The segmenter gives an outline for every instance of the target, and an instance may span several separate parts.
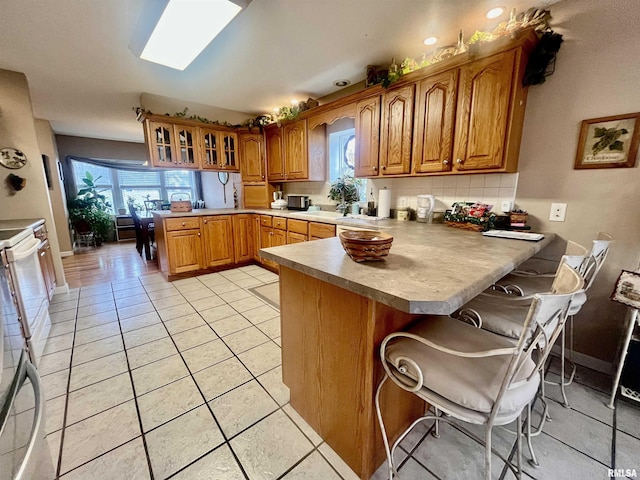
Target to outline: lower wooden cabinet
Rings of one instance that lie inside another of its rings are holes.
[[[185,273],[200,270],[203,263],[203,254],[200,228],[173,231],[169,231],[165,234],[168,263],[170,275]]]
[[[254,254],[253,215],[249,214],[239,214],[233,216],[232,220],[233,224],[233,241],[234,257],[235,263],[239,263],[249,261],[254,258]]]
[[[297,243],[306,242],[308,239],[307,235],[289,231],[288,233],[287,231],[287,244],[292,244]]]
[[[315,240],[334,237],[336,236],[336,229],[335,225],[327,224],[316,222],[309,222],[309,240]]]
[[[221,215],[217,216],[207,216],[201,217],[202,223],[203,240],[202,244],[204,253],[204,261],[203,268],[216,267],[234,263],[234,247],[232,217],[231,215]]]

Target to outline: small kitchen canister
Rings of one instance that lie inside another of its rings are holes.
[[[408,221],[409,219],[409,211],[407,207],[399,207],[396,212],[396,217],[398,221]]]

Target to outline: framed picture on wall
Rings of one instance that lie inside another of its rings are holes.
[[[623,270],[618,279],[611,297],[612,300],[637,309],[640,309],[640,273]]]
[[[640,136],[640,112],[628,114],[589,119],[582,122],[574,168],[579,169],[631,167],[635,166]]]

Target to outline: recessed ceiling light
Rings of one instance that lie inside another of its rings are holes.
[[[169,0],[161,16],[139,58],[180,70],[184,70],[202,51],[213,39],[241,10],[240,6],[228,0],[195,1],[191,0]]]
[[[345,79],[340,79],[342,80],[337,80],[333,82],[334,85],[338,87],[344,87],[350,84],[351,83],[349,80]]]
[[[504,13],[506,9],[503,7],[495,7],[486,12],[485,16],[489,19],[494,19],[500,16]]]
[[[426,45],[434,45],[438,40],[438,38],[433,36],[425,39],[423,43]]]

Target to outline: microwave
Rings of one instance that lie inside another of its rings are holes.
[[[289,194],[287,197],[287,208],[290,210],[295,210],[306,211],[308,208],[310,203],[308,195],[297,195]]]

